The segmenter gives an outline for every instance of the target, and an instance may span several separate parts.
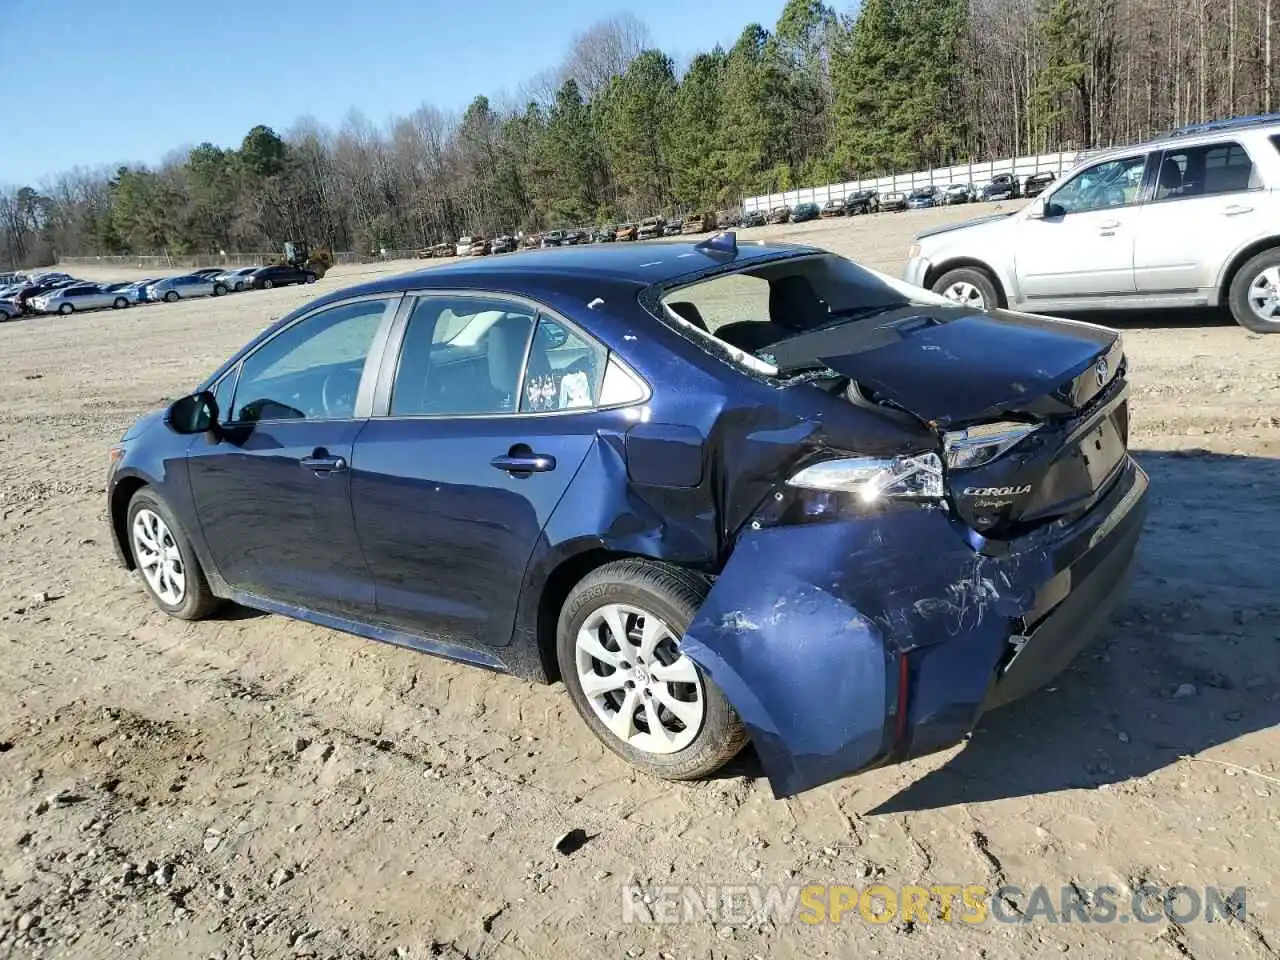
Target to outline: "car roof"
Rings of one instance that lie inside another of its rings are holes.
[[[564,283],[593,285],[614,290],[624,286],[637,290],[656,284],[663,285],[722,265],[748,269],[752,263],[825,252],[809,245],[759,241],[739,241],[737,254],[731,259],[724,254],[699,249],[696,241],[650,241],[640,245],[609,245],[542,249],[524,252],[510,258],[468,260],[384,278],[334,293],[329,299],[420,289],[486,289],[512,291],[559,288]]]
[[[1193,146],[1219,142],[1225,139],[1233,139],[1242,134],[1269,136],[1280,132],[1280,114],[1264,116],[1239,118],[1202,124],[1185,127],[1139,143],[1109,148],[1088,154],[1079,163],[1091,163],[1176,147]]]

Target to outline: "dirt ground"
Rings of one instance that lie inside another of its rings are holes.
[[[967,746],[775,802],[749,752],[719,779],[683,786],[640,777],[595,742],[558,687],[545,688],[245,609],[198,625],[167,620],[113,562],[102,517],[106,450],[138,413],[186,390],[271,319],[323,291],[417,264],[339,267],[316,286],[0,326],[0,956],[101,958],[372,957],[906,957],[1275,958],[1280,952],[1280,731],[1280,337],[1253,336],[1217,314],[1121,318],[1131,361],[1134,450],[1152,477],[1152,508],[1133,586],[1105,635],[1049,689],[986,717]],[[836,925],[721,917],[668,926],[627,922],[624,885],[864,884],[986,884],[1128,891],[1144,883],[1248,890],[1244,921],[1127,923],[870,923],[853,913]],[[827,222],[747,233],[804,238],[896,274],[915,229],[982,211],[965,208]],[[576,827],[587,839],[566,856],[555,840]],[[73,273],[127,279],[129,271]]]

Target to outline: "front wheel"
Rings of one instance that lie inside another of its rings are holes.
[[[1230,286],[1229,304],[1232,315],[1238,324],[1256,333],[1280,333],[1280,248],[1265,250],[1252,258],[1237,271]]]
[[[274,285],[272,279],[266,279],[262,281],[262,288],[267,290],[272,289]]]
[[[240,281],[237,281],[234,286],[234,292],[242,292],[244,289],[244,283]]]
[[[311,273],[306,273],[304,276],[304,284],[312,284],[316,282],[317,278],[315,274]]]
[[[965,267],[949,271],[941,276],[932,286],[932,290],[966,308],[983,311],[999,308],[999,296],[992,278],[982,269]]]
[[[228,288],[220,283],[214,285],[212,293],[215,297],[224,295],[228,292]]]
[[[166,302],[172,303],[180,299],[180,295],[175,291],[168,291],[163,298]]]
[[[213,594],[190,543],[163,500],[146,487],[134,493],[128,509],[127,524],[131,552],[145,589],[155,605],[166,614],[179,619],[196,620],[210,616],[221,604],[221,600]]]
[[[606,564],[584,578],[571,592],[560,614],[557,631],[557,658],[562,678],[576,709],[598,739],[614,752],[644,772],[663,778],[681,780],[705,777],[723,766],[739,752],[748,738],[742,722],[714,682],[679,647],[679,641],[706,595],[707,581],[682,569],[634,559]]]
[[[123,309],[129,307],[129,301],[125,298],[117,298],[113,303],[113,309]]]

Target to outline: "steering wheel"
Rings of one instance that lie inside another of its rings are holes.
[[[324,413],[329,416],[349,416],[354,407],[356,394],[359,386],[360,373],[349,369],[332,370],[326,375],[322,385],[321,400]]]

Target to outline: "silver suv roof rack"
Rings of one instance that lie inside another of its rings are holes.
[[[1169,132],[1164,136],[1171,137],[1185,136],[1239,128],[1270,124],[1280,124],[1280,112],[1270,114],[1246,116],[1218,120],[1186,126]]]

